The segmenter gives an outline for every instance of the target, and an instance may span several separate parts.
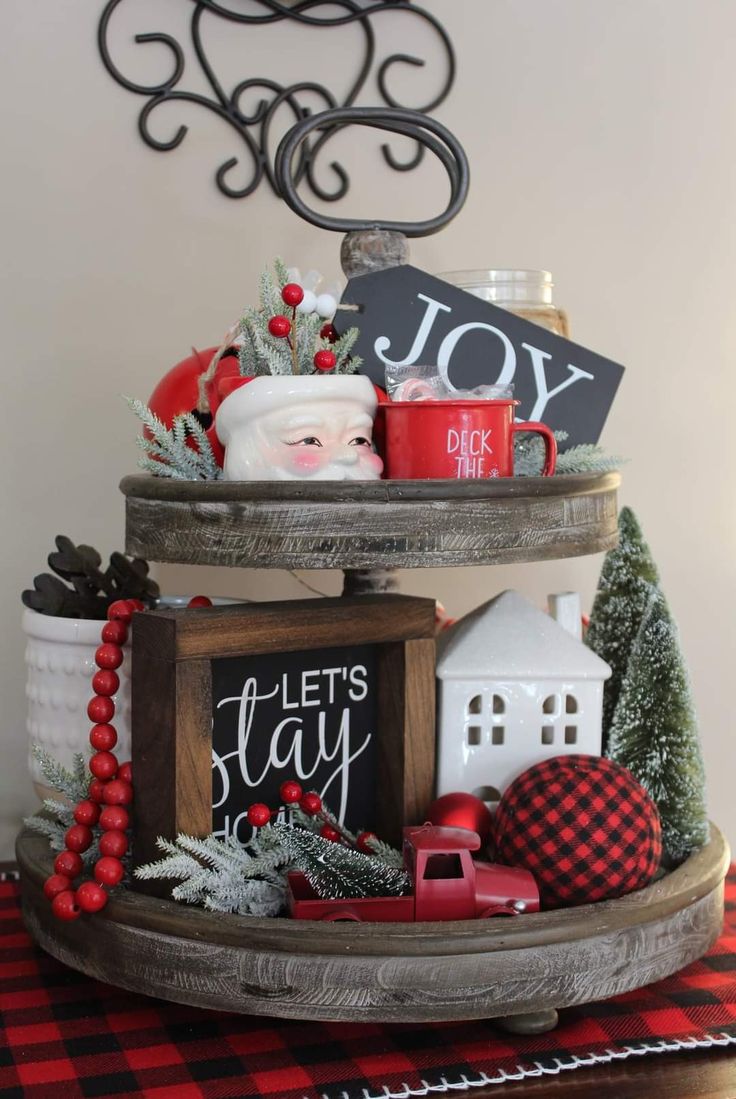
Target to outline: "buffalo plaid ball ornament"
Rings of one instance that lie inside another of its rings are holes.
[[[497,809],[494,826],[497,862],[530,870],[537,882],[544,908],[564,907],[615,898],[649,884],[659,865],[661,854],[661,830],[658,812],[653,800],[627,769],[610,760],[594,756],[572,755],[551,758],[527,769],[505,791]]]

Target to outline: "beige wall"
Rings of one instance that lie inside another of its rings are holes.
[[[736,77],[733,66],[736,7],[731,0],[426,0],[444,21],[457,47],[460,77],[439,116],[464,142],[472,165],[471,195],[463,213],[444,233],[413,244],[413,260],[429,270],[479,266],[545,267],[554,271],[558,299],[570,312],[576,339],[629,366],[603,442],[630,457],[620,499],[636,508],[661,569],[664,585],[679,622],[700,711],[713,817],[736,839],[732,770],[735,530],[731,428],[736,352],[733,294],[736,265]],[[210,178],[216,165],[237,150],[236,139],[201,111],[184,110],[191,133],[179,151],[158,155],[141,144],[134,124],[141,101],[115,85],[102,68],[95,46],[97,4],[57,0],[5,0],[3,11],[2,182],[4,417],[2,705],[0,736],[0,858],[7,857],[20,816],[34,805],[26,770],[20,591],[42,567],[57,531],[110,550],[123,544],[123,502],[115,486],[134,467],[136,427],[117,394],[147,395],[158,376],[194,344],[214,343],[254,295],[256,274],[277,253],[292,263],[336,273],[339,239],[300,222],[264,188],[243,203],[221,198]],[[549,590],[578,586],[589,602],[601,560],[592,558],[520,567],[415,572],[404,577],[404,590],[439,596],[454,615],[510,585],[541,601]],[[382,166],[367,136],[352,134],[340,147],[355,181],[344,209],[359,215],[424,216],[438,209],[445,193],[438,169],[398,177]],[[341,89],[351,69],[315,35],[285,27],[263,30],[257,49],[259,71],[305,78],[317,72]],[[303,590],[289,575],[160,568],[165,588],[245,596],[300,596]],[[172,28],[188,5],[168,0],[129,0],[119,9],[120,33]],[[162,46],[125,52],[127,70],[150,80],[161,72]],[[243,43],[214,29],[208,39],[233,84]],[[408,98],[419,85],[431,92],[431,72],[407,74]],[[384,27],[403,50],[405,23],[390,15]],[[158,118],[162,135],[183,116],[173,109]],[[310,582],[334,592],[336,577],[309,573]],[[346,31],[352,51],[359,36]]]

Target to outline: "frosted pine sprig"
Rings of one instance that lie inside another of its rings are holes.
[[[154,475],[184,480],[218,480],[222,473],[215,457],[209,440],[202,426],[192,413],[183,413],[175,416],[170,430],[141,400],[124,397],[129,406],[151,433],[152,439],[142,435],[137,437],[137,443],[146,455],[139,460],[139,466]],[[187,441],[190,437],[194,439],[198,449],[191,447]]]
[[[257,916],[276,916],[285,904],[286,882],[280,871],[286,860],[286,854],[271,834],[270,828],[265,828],[245,847],[232,837],[222,842],[212,835],[203,839],[179,834],[174,844],[160,837],[156,844],[166,857],[162,859],[137,868],[134,875],[142,879],[181,879],[172,891],[173,899],[202,906],[211,910]]]
[[[625,459],[614,455],[608,455],[598,444],[580,444],[558,453],[555,474],[600,473],[617,470],[625,463]],[[541,476],[544,463],[545,447],[541,438],[530,433],[516,433],[514,441],[514,472],[516,476]],[[569,436],[568,432],[559,430],[553,433],[558,444],[565,442]]]

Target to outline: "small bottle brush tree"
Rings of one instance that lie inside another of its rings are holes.
[[[653,592],[659,589],[659,575],[648,546],[644,540],[637,518],[631,508],[623,507],[618,518],[619,544],[606,555],[599,581],[586,639],[589,647],[611,667],[612,674],[604,686],[602,728],[604,750],[632,649]]]
[[[681,652],[676,628],[661,591],[653,590],[632,650],[613,716],[607,752],[608,757],[627,767],[653,798],[660,813],[665,865],[675,865],[708,840],[708,828],[704,792],[704,770],[690,685]]]

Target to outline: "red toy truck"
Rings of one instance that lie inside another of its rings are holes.
[[[289,872],[289,907],[293,918],[326,921],[360,921],[399,922],[461,920],[539,911],[539,894],[533,876],[526,870],[473,861],[471,852],[480,849],[480,837],[474,832],[464,829],[426,825],[404,829],[404,862],[412,882],[412,893],[404,896],[345,899],[319,899],[302,872]]]

